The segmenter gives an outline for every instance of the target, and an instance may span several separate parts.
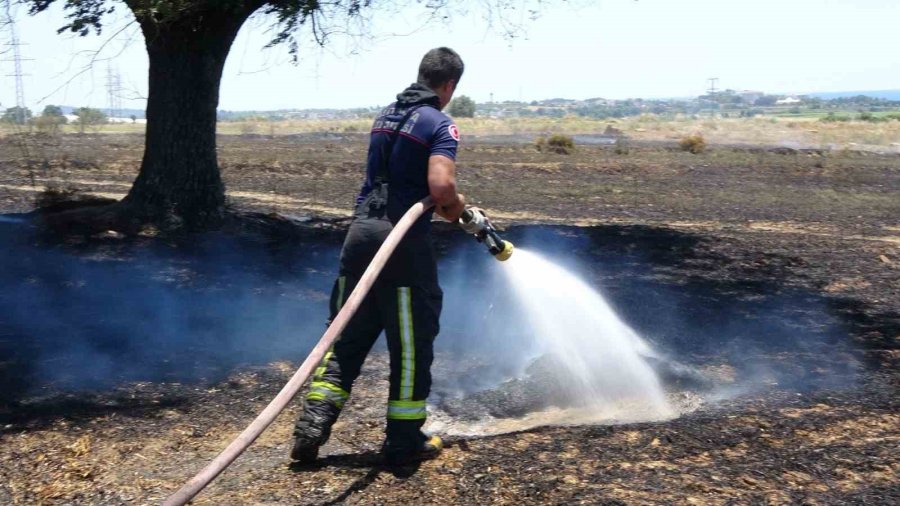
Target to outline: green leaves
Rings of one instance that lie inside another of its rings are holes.
[[[460,95],[460,96],[452,100],[449,105],[447,111],[452,117],[474,117],[476,108],[476,104],[472,99],[465,95]]]
[[[58,34],[69,31],[83,36],[87,35],[93,30],[96,34],[100,34],[102,30],[102,25],[101,21],[104,15],[115,12],[116,2],[111,2],[104,0],[66,0],[65,7],[67,13],[66,17],[70,22],[57,30]],[[24,0],[29,6],[29,14],[35,14],[45,10],[56,0]]]

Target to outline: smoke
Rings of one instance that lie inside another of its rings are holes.
[[[503,235],[521,250],[536,252],[580,278],[587,286],[603,293],[605,301],[586,294],[556,269],[527,261],[534,275],[525,277],[526,292],[540,290],[526,305],[501,275],[505,268],[467,237],[452,241],[440,272],[445,290],[445,309],[437,356],[446,368],[436,372],[430,429],[449,434],[492,434],[526,429],[537,425],[655,420],[668,416],[646,368],[649,364],[669,392],[694,392],[673,397],[675,411],[696,409],[702,398],[713,400],[775,388],[796,391],[839,388],[854,384],[862,368],[846,316],[819,294],[787,286],[787,279],[736,279],[726,272],[696,273],[699,237],[646,227],[581,227],[532,226],[514,228]],[[553,285],[553,279],[575,292],[568,305]],[[559,326],[536,324],[536,320],[558,319]],[[582,318],[578,311],[596,313]],[[621,403],[627,397],[639,402]],[[607,300],[614,314],[606,312]]]
[[[691,271],[692,253],[699,238],[645,227],[599,227],[595,228],[535,226],[514,228],[506,235],[517,245],[536,252],[579,276],[584,282],[602,292],[618,316],[648,342],[658,355],[653,362],[668,382],[696,383],[704,377],[717,382],[722,393],[778,387],[800,390],[846,386],[853,383],[860,370],[846,319],[820,294],[786,286],[785,279],[744,280],[722,275],[698,276]],[[498,366],[484,383],[520,376],[538,356],[528,318],[511,301],[505,285],[497,278],[498,264],[475,246],[455,249],[448,260],[453,280],[447,284],[448,316],[463,322],[462,333],[446,348],[461,355],[468,349],[476,350],[485,363]],[[465,389],[477,387],[478,379],[467,377],[444,387]],[[467,265],[477,274],[464,276]],[[464,299],[462,308],[454,299]]]
[[[335,274],[342,234],[312,234],[293,239],[207,234],[189,242],[171,243],[151,239],[136,243],[115,240],[83,247],[38,245],[28,226],[12,218],[0,221],[0,393],[0,402],[55,389],[99,389],[130,381],[217,381],[239,366],[302,359],[325,329],[328,296]],[[656,349],[667,385],[686,376],[678,371],[699,371],[734,390],[779,387],[800,389],[849,385],[858,372],[845,321],[819,295],[785,287],[779,279],[757,283],[684,275],[686,253],[697,239],[652,229],[619,227],[586,228],[541,226],[513,228],[507,235],[516,245],[539,253],[580,276],[587,285],[601,289],[620,318]],[[546,350],[528,319],[529,312],[512,297],[497,260],[463,233],[440,232],[440,278],[445,294],[441,333],[436,342],[434,399],[438,404],[454,396],[479,396],[505,385],[528,393],[547,387],[535,379]],[[505,409],[511,413],[533,405],[519,404]]]
[[[0,231],[2,271],[0,280],[0,376],[6,395],[14,398],[36,393],[47,386],[70,390],[108,387],[125,381],[213,381],[224,377],[237,365],[301,358],[321,335],[327,315],[327,303],[341,239],[337,236],[279,243],[252,238],[242,239],[211,233],[186,243],[147,242],[122,244],[113,239],[107,243],[75,251],[70,247],[40,245],[27,227],[2,225]]]

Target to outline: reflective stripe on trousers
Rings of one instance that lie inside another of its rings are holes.
[[[410,287],[398,287],[397,292],[398,318],[400,342],[400,357],[401,361],[400,370],[399,400],[389,400],[387,418],[391,420],[423,420],[427,417],[425,400],[413,400],[416,373],[415,362],[416,358],[414,324],[412,308],[411,291]]]
[[[306,397],[307,400],[320,401],[330,401],[340,409],[349,397],[349,393],[344,390],[338,385],[327,381],[323,379],[328,363],[332,358],[334,354],[334,345],[332,345],[324,356],[320,364],[315,371],[309,392]],[[346,283],[346,276],[340,276],[337,281],[338,283],[338,289],[335,313],[341,309],[345,299]]]
[[[393,420],[421,420],[426,418],[426,400],[419,401],[389,401],[387,418]]]
[[[338,386],[326,381],[316,380],[311,383],[310,390],[306,398],[308,400],[314,400],[329,401],[339,408],[342,408],[344,404],[349,397],[349,393]]]
[[[411,295],[409,287],[399,287],[398,292],[398,310],[401,351],[401,373],[399,391],[399,401],[410,401],[413,397],[415,370],[415,339],[413,327],[413,318],[411,306]]]

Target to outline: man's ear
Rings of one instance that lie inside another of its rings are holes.
[[[455,80],[452,79],[447,81],[439,87],[439,90],[434,90],[437,91],[446,92],[451,94],[455,93],[456,85],[457,84]]]

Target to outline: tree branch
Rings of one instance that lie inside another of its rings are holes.
[[[92,69],[95,63],[112,60],[122,54],[129,44],[124,44],[118,53],[105,58],[99,58],[100,54],[110,42],[136,22],[134,19],[125,25],[102,43],[99,48],[93,51],[81,52],[79,54],[87,53],[91,55],[90,61],[63,83],[48,94],[37,101],[39,104],[46,100],[67,86],[80,76]],[[68,67],[67,69],[57,75],[61,75],[68,71]],[[73,61],[78,55],[77,53],[72,60]],[[133,34],[129,40],[133,39]]]

